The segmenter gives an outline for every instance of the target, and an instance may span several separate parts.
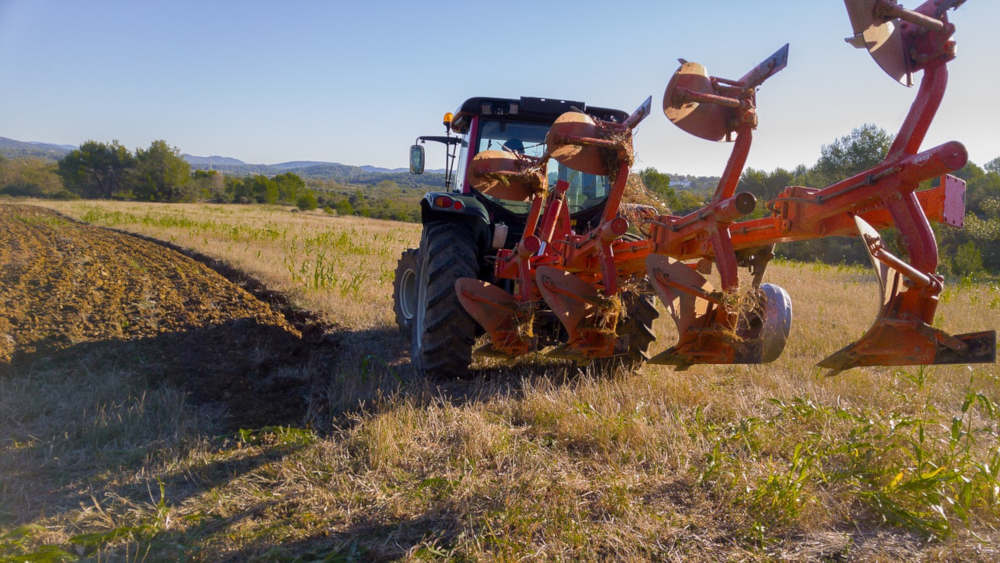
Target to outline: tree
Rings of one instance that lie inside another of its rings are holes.
[[[670,185],[670,176],[660,172],[650,166],[639,173],[640,177],[647,188],[662,200],[666,202],[672,214],[683,214],[703,206],[705,202],[693,192],[688,190],[677,191]]]
[[[647,188],[669,204],[676,194],[670,184],[670,176],[666,174],[661,173],[654,168],[648,167],[639,173],[640,177]]]
[[[866,124],[853,130],[850,134],[822,147],[820,157],[813,169],[813,173],[826,185],[848,177],[879,164],[885,157],[893,141],[893,136],[884,130],[872,124]]]
[[[793,184],[794,174],[780,167],[772,172],[747,168],[743,174],[738,185],[737,191],[753,193],[759,200],[767,201],[773,199],[788,186]]]
[[[355,210],[348,198],[343,198],[343,197],[334,202],[334,207],[339,215],[351,215],[355,213]]]
[[[137,149],[135,158],[136,164],[132,175],[134,192],[137,198],[150,201],[178,202],[194,199],[194,194],[188,189],[190,177],[190,165],[179,156],[179,149],[169,146],[164,140],[155,140],[148,149]]]
[[[957,248],[956,253],[952,261],[953,268],[956,274],[963,276],[968,276],[976,273],[982,270],[983,266],[983,261],[982,256],[975,242],[968,241]]]
[[[257,175],[250,178],[245,179],[244,182],[248,183],[249,189],[248,191],[252,194],[253,200],[259,203],[265,203],[274,204],[278,199],[278,185],[271,179],[262,175]]]
[[[73,195],[66,191],[60,177],[57,173],[57,164],[38,158],[29,157],[10,160],[0,159],[0,194],[20,196],[68,198]]]
[[[965,199],[967,211],[983,215],[986,211],[983,205],[988,205],[989,201],[1000,197],[1000,174],[992,172],[986,172],[970,161],[961,169],[953,174],[967,182]]]
[[[315,194],[311,191],[306,191],[297,198],[297,207],[302,210],[313,210],[317,208],[318,204]]]
[[[58,173],[67,189],[83,197],[98,198],[110,198],[127,192],[128,171],[133,167],[135,160],[127,149],[114,140],[109,144],[92,141],[87,141],[60,160],[58,164]]]
[[[251,203],[254,199],[250,177],[240,178],[228,176],[225,179],[225,190],[228,200],[234,203]]]
[[[294,173],[289,172],[274,176],[272,179],[276,186],[277,190],[277,200],[290,203],[297,202],[305,187],[305,183],[303,179]]]
[[[984,165],[985,170],[992,173],[1000,174],[1000,157],[997,157]]]
[[[225,179],[222,174],[214,170],[194,170],[191,179],[193,191],[197,194],[198,199],[208,201],[221,203],[230,201],[226,190]]]
[[[685,190],[680,190],[672,200],[670,204],[671,210],[674,214],[682,215],[695,210],[705,205],[705,203],[698,195],[691,191]]]

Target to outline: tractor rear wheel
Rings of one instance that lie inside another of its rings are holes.
[[[419,249],[406,249],[397,263],[393,285],[394,309],[396,320],[401,332],[409,339],[411,335],[413,321],[415,317],[418,294],[417,290],[418,274],[417,275]]]
[[[424,226],[418,258],[416,281],[416,306],[411,327],[411,361],[417,373],[430,378],[451,378],[467,376],[477,329],[477,325],[460,304],[454,287],[457,279],[466,277],[477,278],[479,268],[478,253],[473,234],[463,225],[451,222],[431,222]]]

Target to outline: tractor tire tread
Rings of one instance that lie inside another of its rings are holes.
[[[419,249],[407,249],[402,254],[397,264],[393,284],[393,291],[394,301],[393,308],[397,325],[402,333],[409,339],[411,330],[412,319],[406,317],[401,305],[401,293],[403,289],[400,284],[403,282],[407,269],[415,273],[418,266],[419,254]]]
[[[421,252],[427,252],[422,265],[427,268],[426,309],[424,315],[424,333],[421,337],[420,358],[413,358],[424,376],[439,379],[467,376],[477,325],[461,306],[454,289],[455,280],[465,277],[477,277],[478,267],[477,250],[472,235],[464,225],[450,222],[437,222],[425,225]]]

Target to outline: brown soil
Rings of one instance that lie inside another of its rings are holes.
[[[96,366],[135,373],[154,382],[165,379],[185,385],[196,400],[227,405],[232,424],[278,424],[302,418],[309,381],[304,365],[332,352],[332,339],[306,315],[292,311],[284,299],[233,270],[224,270],[231,278],[259,294],[263,300],[203,263],[156,242],[114,231],[81,224],[49,210],[31,206],[0,204],[0,375],[52,369],[71,371]]]

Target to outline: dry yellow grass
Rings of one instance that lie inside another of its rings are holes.
[[[998,559],[998,452],[1000,373],[996,365],[858,369],[827,379],[814,363],[861,334],[875,316],[875,279],[863,269],[775,263],[764,278],[789,290],[796,318],[783,358],[763,366],[696,366],[685,372],[654,366],[608,378],[566,366],[486,367],[472,381],[437,385],[413,379],[406,370],[405,345],[391,324],[391,281],[397,255],[419,239],[419,226],[257,207],[85,202],[44,202],[71,216],[148,235],[226,260],[343,327],[344,352],[333,365],[312,366],[325,387],[299,428],[265,428],[220,435],[216,413],[193,404],[172,387],[148,388],[140,373],[124,373],[84,356],[73,373],[43,372],[0,380],[0,557],[55,548],[103,559],[285,560],[406,558],[509,559]],[[939,313],[941,328],[958,333],[1000,325],[1000,290],[993,284],[973,284],[947,289]],[[321,252],[335,267],[328,277],[311,277]],[[672,327],[661,321],[655,352],[670,344]]]

